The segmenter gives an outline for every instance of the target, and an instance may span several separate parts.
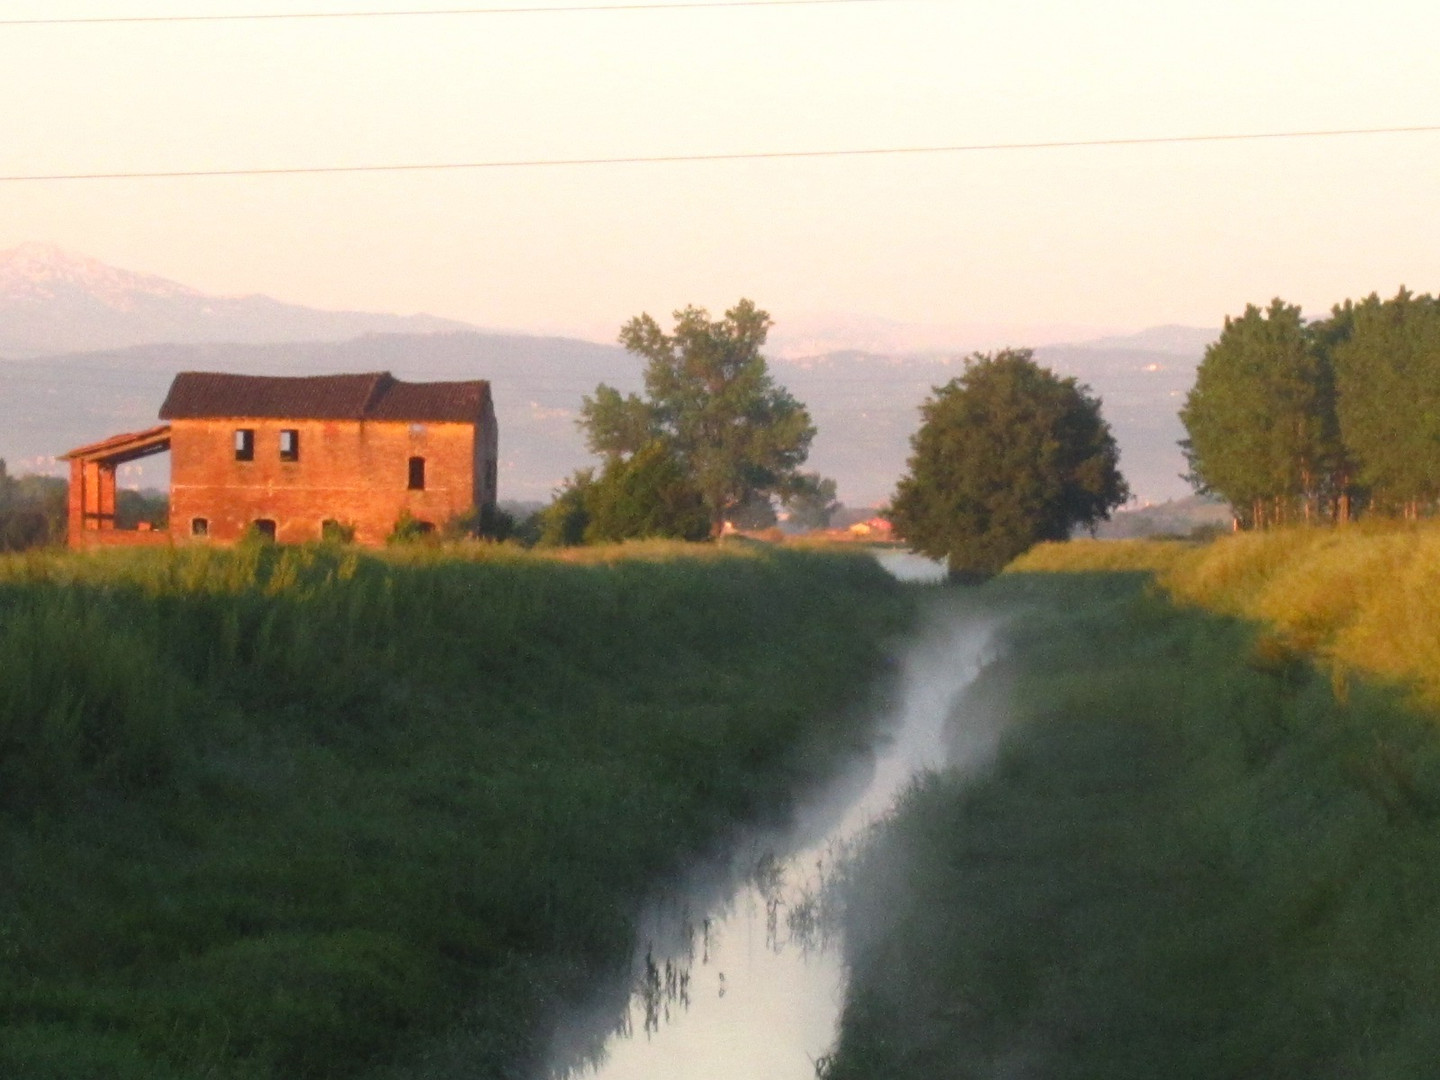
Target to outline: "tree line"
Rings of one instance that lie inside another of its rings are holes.
[[[1195,490],[1230,502],[1241,527],[1258,528],[1293,522],[1345,521],[1363,513],[1412,519],[1433,515],[1440,506],[1440,299],[1402,290],[1384,301],[1378,295],[1334,305],[1328,318],[1307,320],[1299,307],[1276,298],[1265,310],[1249,304],[1242,316],[1227,318],[1221,335],[1207,350],[1180,416],[1188,434],[1182,444]]]

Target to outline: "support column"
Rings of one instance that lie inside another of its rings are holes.
[[[81,533],[85,526],[85,489],[84,462],[80,459],[70,459],[70,477],[68,495],[67,541],[68,547],[77,548],[82,546],[83,540]]]
[[[96,462],[98,492],[97,509],[98,520],[96,528],[104,530],[113,530],[116,526],[116,470],[114,465],[108,462]]]

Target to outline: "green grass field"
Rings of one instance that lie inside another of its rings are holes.
[[[0,558],[0,1076],[22,1078],[299,1078],[442,1072],[445,1052],[463,1055],[468,1075],[521,1076],[538,1052],[539,1023],[555,1000],[626,960],[637,903],[657,881],[743,823],[784,814],[793,796],[865,741],[866,696],[912,601],[866,556],[642,545],[563,561],[493,547],[366,554],[323,547],[45,554]]]
[[[852,867],[846,930],[854,972],[837,1055],[827,1064],[826,1080],[1028,1077],[1123,1080],[1285,1077],[1408,1080],[1434,1075],[1440,1050],[1440,741],[1435,718],[1402,692],[1355,678],[1338,701],[1330,675],[1274,641],[1274,632],[1167,600],[1139,573],[1009,573],[971,596],[1011,618],[1003,657],[974,687],[972,705],[1009,704],[1012,728],[993,772],[973,780],[937,776],[914,789]]]

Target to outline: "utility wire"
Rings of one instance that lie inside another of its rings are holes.
[[[903,0],[700,0],[690,3],[660,1],[649,3],[604,3],[592,5],[575,4],[523,7],[486,7],[480,8],[273,13],[244,13],[200,15],[109,16],[19,19],[0,19],[0,27],[225,22],[244,21],[275,21],[499,15],[519,15],[545,13],[668,11],[725,8],[777,8],[782,7],[855,5],[906,2]]]
[[[171,179],[414,172],[571,167],[898,156],[1125,147],[1440,133],[1440,124],[1410,126],[1078,140],[755,152],[578,158],[552,158],[449,162],[280,167],[0,175],[0,182],[87,181],[138,179]]]

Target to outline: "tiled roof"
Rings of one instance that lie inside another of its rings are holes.
[[[159,415],[165,420],[227,418],[383,420],[421,422],[473,422],[481,418],[489,395],[488,381],[408,383],[397,380],[387,372],[299,377],[254,376],[204,372],[181,372],[175,377]]]

